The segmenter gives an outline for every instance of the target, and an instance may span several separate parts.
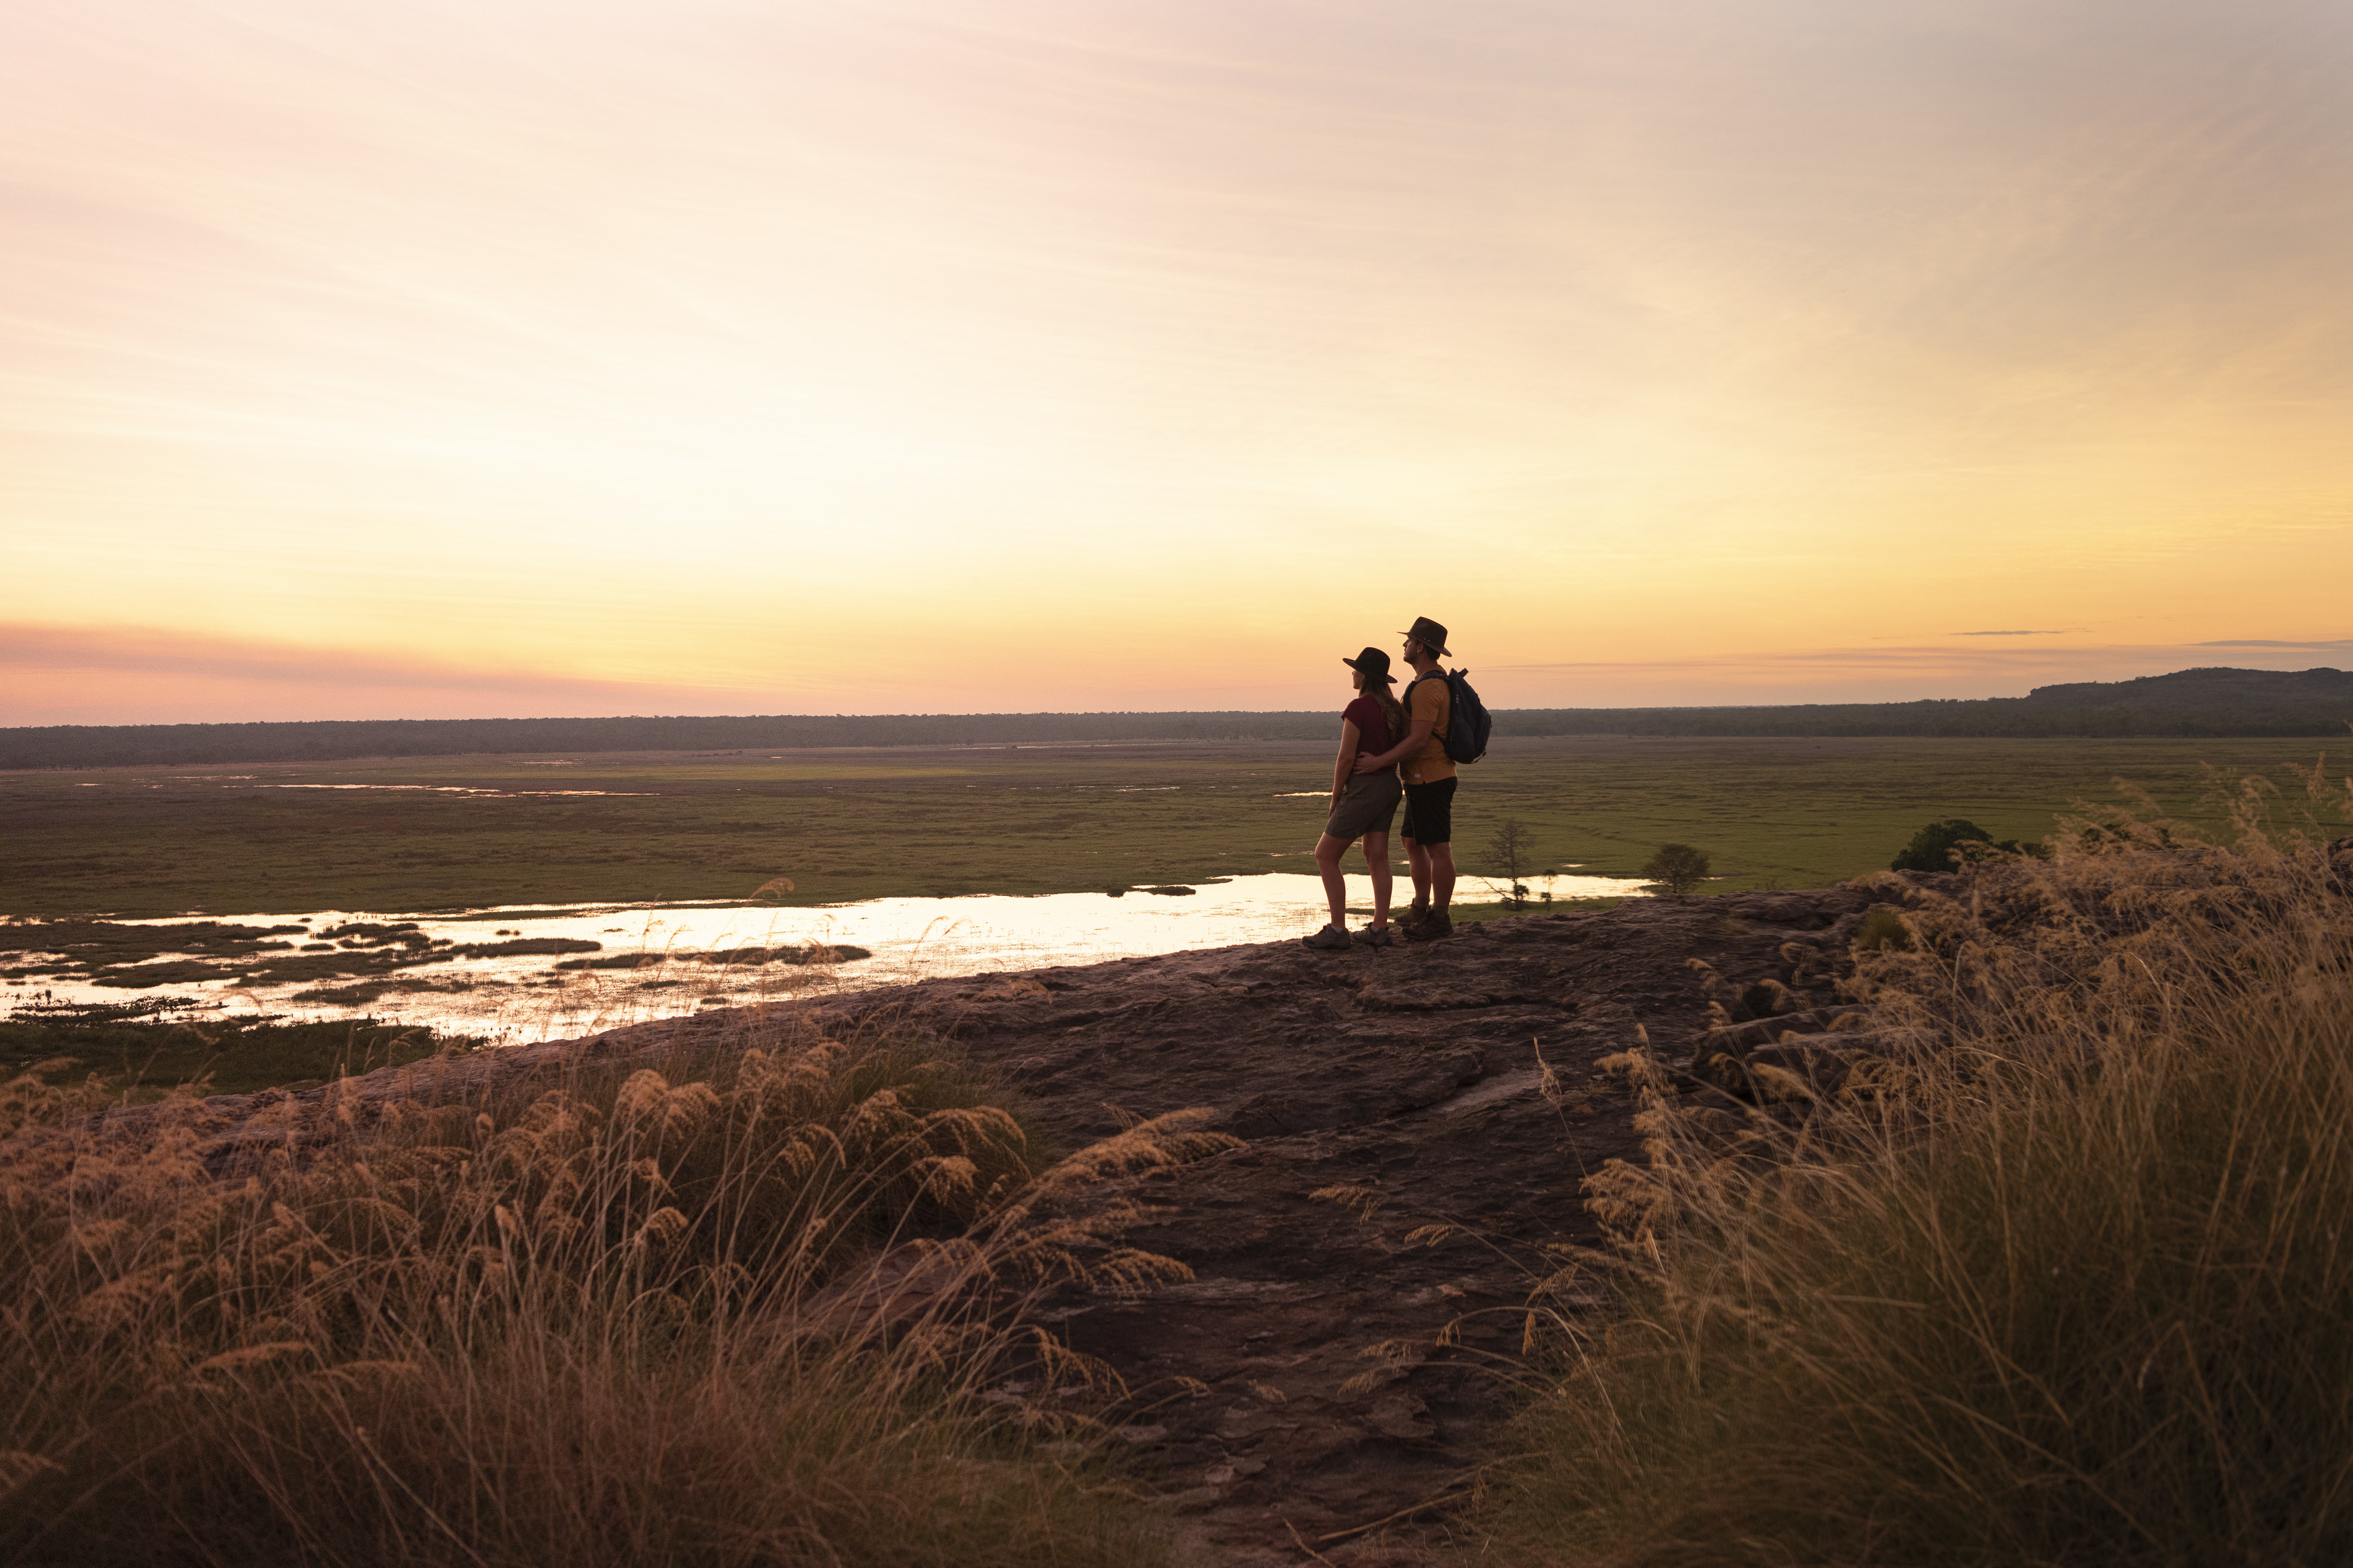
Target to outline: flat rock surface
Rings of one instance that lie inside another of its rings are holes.
[[[1445,1504],[1490,1455],[1544,1243],[1598,1240],[1578,1184],[1609,1160],[1641,1158],[1630,1098],[1594,1065],[1646,1035],[1669,1057],[1685,1056],[1710,1019],[1697,958],[1719,972],[1725,999],[1764,978],[1790,986],[1779,1007],[1825,1005],[1846,938],[1873,894],[1846,889],[1628,902],[1608,911],[1530,915],[1462,925],[1450,941],[1324,954],[1293,943],[1229,948],[855,994],[812,1005],[849,1024],[886,1009],[954,1039],[1022,1090],[1043,1122],[1073,1143],[1114,1133],[1134,1119],[1203,1106],[1247,1146],[1156,1179],[1148,1195],[1168,1212],[1130,1239],[1189,1265],[1195,1279],[1134,1301],[1063,1300],[1069,1343],[1113,1364],[1135,1393],[1126,1436],[1224,1563],[1303,1563],[1302,1541],[1339,1563],[1420,1563],[1443,1545]],[[1337,1186],[1371,1194],[1368,1205],[1312,1197]],[[1408,1237],[1434,1223],[1460,1228],[1435,1247]]]
[[[1630,1098],[1594,1065],[1647,1035],[1670,1055],[1681,1054],[1709,1021],[1696,957],[1734,983],[1792,973],[1784,943],[1820,952],[1871,895],[1839,891],[1626,903],[1615,910],[1467,923],[1449,941],[1326,955],[1294,944],[1228,949],[1039,973],[1043,994],[969,982],[938,1001],[940,1026],[1023,1088],[1050,1123],[1075,1139],[1109,1134],[1128,1117],[1208,1105],[1248,1147],[1168,1175],[1152,1195],[1171,1212],[1133,1239],[1190,1265],[1196,1279],[1136,1302],[1092,1305],[1064,1324],[1070,1342],[1116,1365],[1147,1408],[1131,1431],[1181,1507],[1196,1510],[1219,1562],[1301,1563],[1302,1541],[1340,1562],[1420,1562],[1444,1540],[1443,1504],[1382,1530],[1345,1533],[1458,1494],[1491,1451],[1543,1243],[1598,1240],[1578,1184],[1609,1160],[1641,1158]],[[1310,1194],[1338,1186],[1366,1191],[1370,1202],[1318,1201]],[[1460,1227],[1435,1247],[1408,1239],[1418,1227]]]
[[[854,992],[772,1006],[833,1031],[880,1019],[952,1039],[1020,1090],[1041,1122],[1072,1145],[1116,1132],[1138,1118],[1201,1106],[1245,1146],[1154,1178],[1145,1195],[1166,1211],[1131,1240],[1187,1264],[1195,1278],[1133,1300],[1064,1296],[1048,1307],[1071,1345],[1114,1366],[1131,1388],[1123,1433],[1219,1563],[1303,1563],[1303,1542],[1338,1563],[1419,1563],[1443,1549],[1447,1507],[1492,1453],[1543,1245],[1598,1239],[1578,1184],[1609,1160],[1641,1158],[1630,1099],[1595,1063],[1647,1036],[1667,1057],[1687,1056],[1710,1020],[1699,959],[1720,974],[1738,1021],[1744,987],[1760,1014],[1827,1009],[1848,936],[1877,893],[1841,889],[1630,901],[1608,912],[1543,913],[1461,925],[1443,942],[1323,954],[1294,943],[1249,946]],[[609,1059],[745,1028],[748,1018],[717,1010],[700,1016],[462,1059],[504,1071],[553,1058]],[[216,1101],[226,1142],[261,1100]],[[369,1097],[404,1092],[401,1072],[353,1081]],[[1458,1227],[1435,1246],[1409,1237],[1433,1223]],[[1353,1203],[1312,1196],[1332,1187],[1359,1190]]]

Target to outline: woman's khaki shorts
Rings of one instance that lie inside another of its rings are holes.
[[[1329,817],[1324,832],[1336,839],[1352,840],[1369,833],[1388,833],[1403,790],[1398,778],[1393,769],[1375,773],[1353,775]]]

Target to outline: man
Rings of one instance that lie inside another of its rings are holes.
[[[1457,783],[1455,764],[1441,743],[1451,717],[1451,692],[1437,660],[1451,657],[1446,647],[1447,627],[1422,616],[1404,635],[1403,657],[1416,673],[1403,700],[1409,724],[1406,737],[1382,754],[1358,757],[1355,771],[1363,773],[1402,763],[1405,811],[1401,833],[1415,888],[1413,902],[1398,923],[1409,941],[1430,941],[1451,936],[1451,900],[1457,877],[1451,847],[1451,809]]]

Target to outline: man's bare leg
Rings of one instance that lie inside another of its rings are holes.
[[[1427,846],[1424,852],[1430,868],[1430,908],[1434,915],[1444,917],[1448,915],[1456,881],[1456,873],[1451,842]]]
[[[1362,841],[1370,878],[1374,900],[1373,927],[1377,929],[1388,926],[1392,892],[1392,870],[1388,849],[1388,833],[1382,832],[1366,832]]]
[[[1430,907],[1432,871],[1430,857],[1427,849],[1413,837],[1407,836],[1402,839],[1414,888],[1414,906],[1426,910]]]

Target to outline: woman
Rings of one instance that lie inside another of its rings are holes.
[[[1314,855],[1327,896],[1331,921],[1303,942],[1308,947],[1329,951],[1346,950],[1353,943],[1384,947],[1395,940],[1388,918],[1392,879],[1388,853],[1388,831],[1403,790],[1394,767],[1360,774],[1356,772],[1356,758],[1385,752],[1408,729],[1405,716],[1390,688],[1395,682],[1388,653],[1368,646],[1355,659],[1344,658],[1359,695],[1344,709],[1341,743],[1336,756],[1329,818]],[[1370,925],[1350,937],[1345,920],[1345,880],[1339,865],[1350,843],[1361,836],[1371,879],[1376,910]]]

